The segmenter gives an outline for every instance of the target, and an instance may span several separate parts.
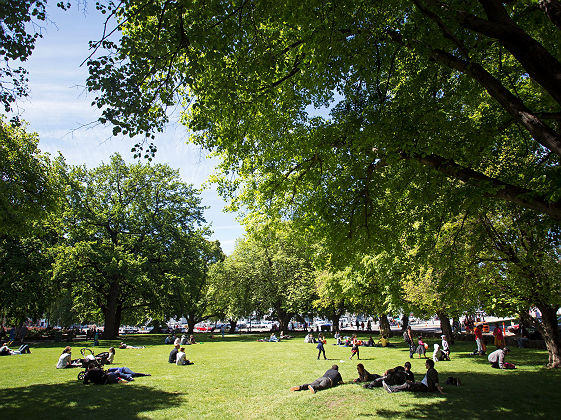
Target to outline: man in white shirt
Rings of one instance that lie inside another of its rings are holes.
[[[176,365],[180,366],[181,365],[190,365],[194,363],[192,362],[187,359],[186,358],[185,348],[183,347],[182,347],[177,354],[176,359]]]
[[[488,360],[493,368],[497,368],[504,369],[504,361],[506,354],[510,351],[508,347],[503,347],[505,348],[499,349],[489,354],[488,359]]]

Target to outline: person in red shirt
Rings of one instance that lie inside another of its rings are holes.
[[[494,342],[495,346],[499,349],[501,349],[505,346],[505,342],[502,330],[499,325],[500,324],[496,324],[494,330],[493,329]]]
[[[473,353],[481,355],[485,354],[485,351],[483,341],[483,334],[482,329],[480,325],[477,325],[474,330],[476,345],[477,343],[477,350]]]

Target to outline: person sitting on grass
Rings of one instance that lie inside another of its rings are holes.
[[[15,350],[11,350],[5,343],[1,343],[0,348],[0,356],[15,355],[26,354],[30,354],[31,352],[28,345],[26,344],[22,344],[17,351]]]
[[[298,386],[291,387],[289,391],[299,391],[308,389],[312,393],[333,387],[343,383],[342,377],[338,371],[338,367],[335,363],[331,368],[325,372],[323,376],[317,379],[310,384],[306,384]]]
[[[404,384],[407,380],[414,381],[414,375],[411,371],[411,362],[405,362],[404,366],[396,366],[395,368],[389,369],[385,372],[383,376],[372,374],[375,378],[369,383],[363,386],[366,388],[371,389],[377,387],[382,387],[384,381],[389,385],[400,385]]]
[[[434,368],[434,361],[431,359],[427,359],[425,365],[427,369],[427,373],[426,374],[421,382],[406,381],[403,385],[390,385],[383,381],[382,384],[385,390],[389,393],[404,391],[419,392],[432,392],[438,390],[441,394],[445,394],[444,390],[439,384],[438,372]]]
[[[385,335],[381,335],[381,336],[376,345],[374,346],[379,347],[394,347],[396,346],[391,343],[390,343],[388,339]]]
[[[122,342],[121,341],[119,348],[122,349],[143,349],[146,347],[142,346],[138,346],[128,345],[126,343]]]
[[[443,360],[443,354],[440,348],[439,344],[435,343],[434,346],[433,356],[432,358],[435,363]]]
[[[192,345],[197,344],[196,339],[195,341],[194,335],[190,335],[189,339],[187,344],[190,345]],[[211,334],[210,336],[211,340],[213,337]]]
[[[369,382],[374,381],[377,377],[378,379],[379,375],[369,373],[364,367],[363,363],[359,363],[358,365],[357,363],[357,369],[359,377],[353,380],[354,383],[365,382]]]
[[[115,353],[115,349],[114,347],[110,347],[108,353],[108,355],[106,363],[108,364],[112,364],[114,360]]]
[[[176,363],[177,357],[178,351],[179,353],[180,345],[178,344],[174,344],[174,347],[170,352],[168,360],[169,363]]]
[[[498,349],[488,355],[488,360],[493,368],[504,369],[511,368],[515,365],[505,363],[505,357],[511,350],[507,347],[503,347],[505,348]]]
[[[289,339],[294,338],[294,336],[286,335],[285,336],[284,331],[281,331],[279,335],[280,339]]]
[[[183,347],[179,349],[179,350],[176,357],[176,365],[180,366],[185,365],[190,365],[195,364],[186,358],[185,348]]]
[[[63,351],[57,363],[56,368],[59,369],[68,368],[73,367],[71,357],[71,348],[70,346],[66,346],[63,350]]]

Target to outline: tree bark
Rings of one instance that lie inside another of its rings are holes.
[[[339,326],[341,314],[337,311],[336,311],[327,318],[331,321],[333,331],[339,331]]]
[[[114,278],[111,283],[108,295],[106,297],[106,305],[102,308],[104,315],[104,328],[103,339],[113,339],[117,338],[119,325],[116,325],[116,319],[118,303],[120,292],[120,285],[118,279]],[[117,331],[117,334],[114,332]]]
[[[543,337],[547,348],[549,357],[547,367],[550,368],[557,368],[561,366],[561,336],[558,328],[557,315],[558,306],[544,305],[538,307],[542,314],[542,322],[536,326]]]
[[[186,320],[187,318],[188,330],[188,334],[193,334],[194,332],[194,327],[197,322],[195,316],[191,315],[187,315]]]
[[[403,314],[401,319],[402,323],[401,333],[405,332],[409,324],[409,315],[405,314]]]
[[[391,335],[391,330],[389,322],[387,316],[387,314],[383,314],[379,316],[380,320],[380,334],[389,338]]]
[[[446,335],[446,340],[447,340],[449,344],[453,344],[454,342],[453,332],[451,327],[450,320],[446,313],[442,312],[437,312],[437,316],[439,317],[441,329],[442,334]]]
[[[279,323],[279,329],[280,331],[287,332],[289,323],[292,318],[292,314],[287,314],[289,313],[281,312],[283,313],[279,313],[278,319]]]
[[[235,329],[237,324],[237,320],[229,320],[230,327],[229,331],[231,334],[235,333]]]
[[[548,17],[554,25],[561,29],[561,2],[554,0],[539,0],[539,6],[544,12]]]

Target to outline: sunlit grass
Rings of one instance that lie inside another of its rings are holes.
[[[166,362],[171,346],[163,344],[163,336],[146,335],[126,339],[132,344],[147,345],[143,350],[117,350],[115,365],[123,365],[139,372],[152,373],[151,377],[142,377],[127,385],[85,386],[76,379],[79,369],[56,370],[55,366],[62,349],[67,343],[52,343],[33,346],[31,355],[0,357],[0,411],[2,419],[24,418],[67,419],[113,418],[172,419],[194,418],[243,419],[274,418],[298,419],[325,418],[345,419],[352,418],[487,418],[494,415],[507,415],[511,418],[558,418],[561,408],[558,396],[561,385],[561,375],[558,370],[548,370],[543,367],[547,357],[544,351],[514,348],[509,358],[519,366],[516,371],[501,371],[490,368],[485,358],[469,355],[475,346],[471,342],[455,344],[450,362],[440,362],[436,365],[442,383],[450,376],[459,376],[465,385],[461,387],[445,387],[448,395],[406,393],[388,394],[382,389],[368,390],[350,382],[356,377],[356,358],[350,361],[350,348],[333,346],[329,339],[325,349],[329,360],[316,360],[317,352],[314,344],[305,344],[302,337],[276,343],[256,343],[257,336],[227,335],[225,339],[210,340],[201,334],[202,344],[186,346],[188,358],[196,362],[191,366],[175,366]],[[361,348],[361,361],[370,372],[380,373],[409,359],[405,345],[399,343],[397,348]],[[323,374],[333,363],[337,363],[346,385],[313,394],[306,392],[288,392],[291,386],[310,382]],[[424,359],[415,358],[412,362],[416,379],[421,380],[425,372]],[[73,357],[77,357],[86,343],[73,343]],[[116,342],[102,341],[96,352],[104,351]]]

